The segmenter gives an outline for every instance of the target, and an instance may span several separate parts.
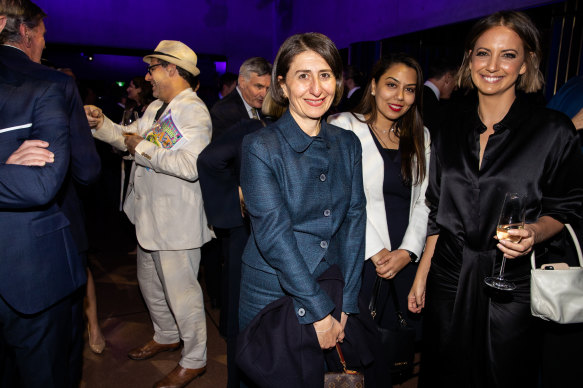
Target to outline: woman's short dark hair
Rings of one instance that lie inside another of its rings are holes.
[[[399,138],[399,147],[401,151],[401,175],[405,181],[414,184],[420,183],[427,174],[425,162],[425,139],[422,115],[422,106],[423,76],[421,68],[416,59],[406,53],[396,53],[382,58],[374,64],[371,73],[371,78],[367,85],[360,103],[354,108],[353,112],[362,114],[366,118],[364,122],[370,125],[375,122],[379,113],[377,107],[375,98],[372,94],[372,83],[378,83],[389,68],[395,65],[402,64],[414,70],[417,76],[414,103],[407,112],[396,121],[395,125]],[[417,161],[416,171],[412,172],[412,162],[414,156]]]
[[[294,35],[286,39],[279,50],[274,63],[272,72],[270,92],[274,101],[279,104],[287,106],[289,102],[283,93],[278,77],[285,78],[295,57],[300,54],[307,51],[312,51],[320,55],[327,63],[330,67],[336,79],[336,88],[334,100],[334,106],[338,103],[342,97],[343,85],[343,73],[342,60],[338,51],[334,43],[325,35],[318,33],[304,33]]]
[[[466,40],[464,57],[457,76],[457,83],[460,88],[473,88],[473,83],[471,79],[470,65],[471,55],[477,41],[481,35],[491,28],[501,26],[506,27],[514,31],[520,37],[524,47],[525,55],[526,72],[522,75],[520,75],[517,84],[517,89],[522,90],[528,93],[535,92],[542,88],[544,82],[544,78],[540,68],[541,55],[540,40],[540,35],[538,30],[530,18],[522,12],[510,11],[500,11],[480,20],[473,26],[468,35]]]

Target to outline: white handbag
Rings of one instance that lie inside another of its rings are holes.
[[[583,258],[580,245],[573,229],[569,224],[564,224],[573,240],[579,260],[580,266],[563,269],[548,270],[544,269],[536,268],[534,250],[531,256],[531,309],[532,315],[547,320],[563,324],[570,323],[583,323]]]

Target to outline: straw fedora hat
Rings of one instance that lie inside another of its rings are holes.
[[[144,62],[150,64],[151,58],[157,58],[176,65],[182,68],[195,76],[199,75],[200,71],[197,67],[197,56],[190,48],[180,41],[162,40],[158,45],[153,53],[147,55],[143,58]]]

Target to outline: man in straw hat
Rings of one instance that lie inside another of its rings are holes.
[[[149,64],[146,78],[153,86],[153,93],[157,100],[150,104],[142,118],[128,126],[117,125],[103,115],[100,109],[94,106],[85,107],[90,126],[96,129],[94,137],[128,152],[135,158],[124,209],[130,220],[135,224],[138,241],[137,270],[139,284],[150,313],[155,332],[152,340],[128,353],[128,357],[135,360],[149,359],[160,352],[178,350],[182,339],[184,347],[179,365],[154,386],[159,387],[183,387],[206,370],[206,329],[202,291],[197,279],[200,260],[200,247],[211,238],[203,206],[196,164],[198,155],[211,140],[211,119],[206,106],[189,85],[196,85],[199,72],[196,54],[182,42],[165,40],[159,43],[154,52],[144,57],[144,61]]]

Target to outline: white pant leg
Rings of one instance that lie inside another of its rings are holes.
[[[137,259],[137,274],[139,286],[149,311],[151,319],[153,323],[155,333],[153,339],[157,342],[163,344],[179,343],[180,337],[178,327],[166,299],[164,289],[153,255],[158,252],[145,251],[138,244]]]
[[[167,301],[174,316],[180,332],[180,336],[184,343],[180,365],[185,368],[196,369],[206,365],[207,342],[206,321],[202,290],[197,279],[201,256],[200,248],[188,250],[176,251],[158,251],[151,253],[159,269],[159,274],[165,289]]]

